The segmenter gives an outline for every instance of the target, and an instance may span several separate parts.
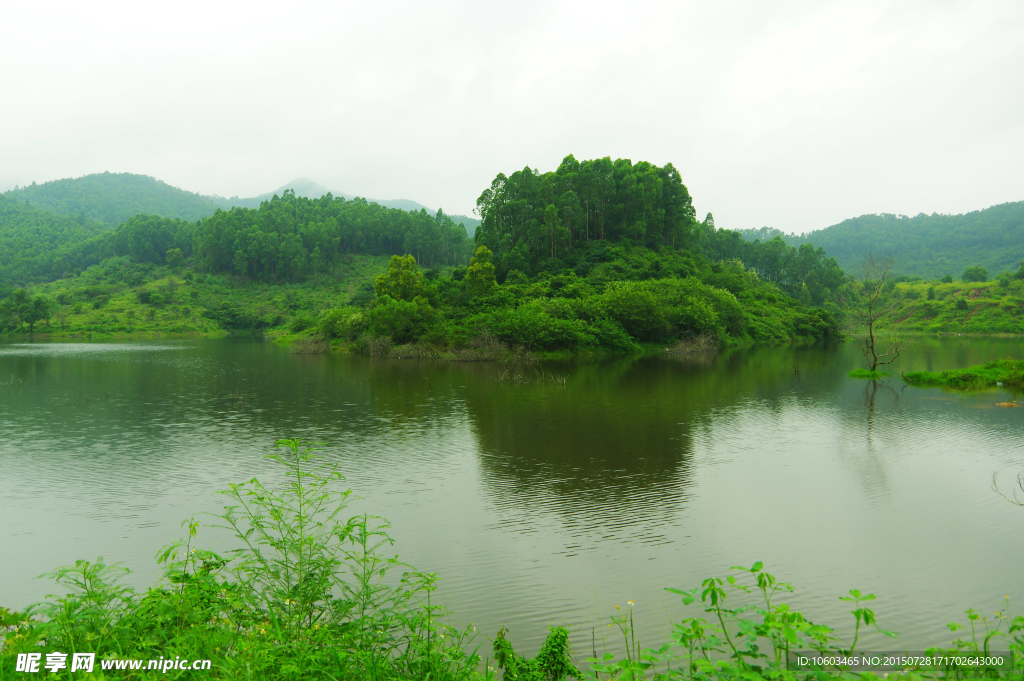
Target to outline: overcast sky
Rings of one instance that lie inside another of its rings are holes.
[[[378,198],[407,198],[467,215],[496,173],[529,167],[552,171],[567,153],[581,160],[604,156],[676,164],[701,216],[711,210],[720,228],[772,227],[805,232],[865,213],[959,213],[1024,198],[1024,3],[938,0],[890,2],[755,1],[749,2],[290,2],[0,2],[5,29],[0,45],[0,188],[104,171],[144,173],[191,191],[252,197],[303,175],[333,189]]]

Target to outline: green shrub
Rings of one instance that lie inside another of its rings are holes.
[[[378,298],[376,304],[365,313],[366,327],[373,335],[390,337],[394,342],[400,344],[410,342],[421,336],[436,316],[435,311],[421,295],[413,301],[395,300],[387,295]]]
[[[598,314],[613,320],[632,336],[641,340],[651,342],[667,336],[671,330],[666,315],[667,310],[658,297],[644,282],[615,282],[608,285],[598,301]]]
[[[960,279],[965,282],[984,282],[988,280],[988,272],[986,268],[981,266],[973,266],[965,269]]]
[[[633,352],[640,349],[639,345],[623,328],[619,323],[611,319],[603,318],[589,322],[589,329],[600,347],[621,352]]]
[[[317,325],[317,319],[311,315],[303,313],[300,313],[295,316],[289,324],[289,331],[293,333],[297,333],[313,327]]]
[[[533,349],[571,348],[592,346],[596,341],[584,321],[576,319],[563,319],[550,315],[541,301],[533,301],[514,309],[502,309],[477,319],[500,340],[513,345],[520,345]]]
[[[341,338],[353,340],[366,330],[366,322],[364,314],[357,308],[348,307],[346,308],[334,308],[322,311],[316,321],[317,334],[325,338]]]

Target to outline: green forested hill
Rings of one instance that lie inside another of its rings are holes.
[[[202,233],[194,224],[203,219],[238,221],[234,206],[251,206],[253,217],[263,202],[275,203],[261,215],[275,216],[276,225],[246,225],[239,242],[246,258],[258,251],[260,261],[250,267],[251,272],[277,272],[287,249],[287,271],[303,273],[325,263],[338,253],[388,254],[407,251],[420,254],[426,263],[452,262],[468,259],[468,243],[477,222],[430,212],[408,210],[415,202],[405,201],[400,210],[359,199],[318,202],[328,191],[310,180],[301,179],[294,182],[302,193],[286,189],[249,199],[204,196],[179,189],[150,177],[125,173],[104,173],[20,187],[0,195],[0,283],[24,285],[50,280],[97,263],[100,259],[128,252],[127,234],[138,241],[141,224],[162,233],[155,241],[172,241],[191,254],[191,238]],[[289,236],[309,229],[307,205],[331,206],[326,213],[316,213],[314,221],[327,220],[315,228],[322,233],[336,233],[333,240],[297,250]],[[282,224],[275,196],[286,196],[290,212]],[[167,246],[144,257],[147,262],[162,262]],[[462,223],[461,235],[454,235],[448,227],[458,227]],[[225,209],[224,218],[213,218],[217,209]],[[352,240],[339,247],[341,235]],[[315,194],[316,203],[301,197]],[[173,238],[164,234],[172,224]]]
[[[961,215],[920,214],[914,217],[898,216],[890,214],[866,215],[846,220],[836,225],[802,235],[782,235],[787,244],[798,246],[808,242],[823,248],[846,272],[856,274],[865,255],[871,254],[894,258],[894,269],[897,274],[916,276],[931,280],[950,275],[958,278],[967,267],[984,266],[992,277],[1005,270],[1016,271],[1024,257],[1024,202],[1002,204]],[[773,228],[741,231],[747,240],[761,239],[765,241],[783,233]]]
[[[79,216],[116,227],[134,215],[143,214],[195,221],[212,215],[218,208],[226,210],[236,207],[256,209],[264,202],[289,190],[299,197],[317,199],[332,192],[308,178],[298,178],[274,191],[250,198],[207,196],[174,187],[154,178],[138,174],[105,172],[76,178],[59,180],[17,188],[0,195],[8,198],[63,215]],[[368,203],[376,203],[386,208],[396,208],[411,212],[425,210],[433,216],[437,211],[407,199],[385,200],[369,199]],[[472,237],[480,220],[462,215],[452,215],[454,223],[463,224],[468,236]],[[332,195],[351,200],[358,198],[350,194],[335,191]]]
[[[76,249],[99,236],[109,229],[105,224],[79,216],[67,216],[36,208],[4,195],[0,195],[0,283],[5,282],[25,285],[31,283],[59,278],[69,266],[69,256]]]
[[[60,278],[64,273],[78,271],[108,258],[126,255],[141,263],[164,264],[169,249],[180,249],[180,257],[191,259],[208,271],[229,273],[265,282],[298,281],[311,277],[349,254],[386,255],[412,253],[424,267],[466,264],[472,245],[463,228],[442,213],[433,215],[390,209],[360,199],[349,201],[339,198],[306,199],[288,191],[255,209],[232,208],[196,222],[153,215],[134,215],[112,231],[99,223],[53,214],[1,196],[0,209],[0,282],[21,285]]]
[[[132,216],[143,213],[194,221],[212,215],[218,207],[211,198],[177,188],[151,177],[128,173],[112,173],[107,172],[71,179],[65,179],[26,186],[6,192],[5,197],[29,203],[34,206],[60,214],[82,216],[116,227]]]

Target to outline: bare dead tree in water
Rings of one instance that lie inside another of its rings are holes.
[[[994,473],[992,481],[992,489],[1001,496],[1011,503],[1015,505],[1024,507],[1024,503],[1017,498],[1017,490],[1014,490],[1012,498],[1000,490],[998,486],[997,479],[998,473]],[[1024,474],[1019,474],[1017,478],[1018,487],[1024,492]]]
[[[878,367],[892,363],[899,357],[900,352],[906,341],[900,330],[901,322],[892,320],[891,315],[903,300],[895,292],[891,271],[893,262],[891,258],[879,259],[872,255],[866,258],[863,266],[864,274],[862,279],[858,280],[860,299],[848,301],[847,308],[866,330],[866,335],[859,340],[860,348],[872,372],[877,371]],[[885,340],[880,339],[878,335],[885,335]],[[887,324],[883,330],[879,328],[882,324]]]

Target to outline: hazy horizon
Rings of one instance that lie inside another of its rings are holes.
[[[146,174],[189,192],[253,198],[303,176],[335,191],[383,200],[405,199],[471,216],[477,197],[497,174],[527,167],[553,171],[564,156],[626,158],[679,167],[700,216],[713,211],[718,226],[733,229],[770,227],[805,233],[863,214],[965,213],[1024,198],[1024,171],[1015,157],[1024,145],[1024,95],[1016,85],[1016,71],[1024,56],[1024,8],[1015,2],[873,2],[828,4],[793,0],[766,6],[755,2],[603,4],[527,2],[511,13],[497,7],[458,1],[381,7],[367,3],[300,3],[284,15],[269,3],[210,6],[191,1],[166,9],[113,2],[8,7],[8,18],[22,28],[0,46],[0,59],[12,67],[0,124],[11,133],[0,138],[0,189],[107,171]]]

